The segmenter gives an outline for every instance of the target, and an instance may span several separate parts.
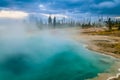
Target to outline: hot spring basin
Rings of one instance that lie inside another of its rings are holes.
[[[105,71],[112,65],[114,61],[112,58],[98,54],[92,51],[87,50],[83,45],[71,40],[67,40],[59,38],[57,38],[53,36],[48,36],[44,37],[32,36],[34,37],[30,37],[23,39],[1,39],[0,42],[0,80],[83,80],[97,76],[97,74]]]

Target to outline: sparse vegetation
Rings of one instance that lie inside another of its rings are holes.
[[[95,32],[97,31],[91,32],[87,33],[89,34],[96,35],[102,35],[109,36],[120,37],[120,31],[118,30],[113,30],[111,31],[99,31]]]
[[[100,41],[102,42],[100,42],[94,43],[102,49],[100,50],[102,50],[106,52],[114,53],[120,55],[120,42],[118,43],[105,42]]]

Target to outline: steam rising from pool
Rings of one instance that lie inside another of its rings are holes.
[[[94,77],[99,73],[104,71],[108,68],[110,67],[110,66],[114,61],[109,57],[104,56],[96,54],[97,53],[88,50],[84,48],[82,44],[78,44],[77,42],[66,37],[63,37],[64,32],[59,32],[53,31],[51,32],[47,31],[42,31],[35,33],[37,32],[34,33],[23,31],[25,29],[21,28],[20,27],[19,31],[12,32],[8,32],[9,34],[6,33],[6,34],[3,32],[0,39],[0,80],[83,80]]]

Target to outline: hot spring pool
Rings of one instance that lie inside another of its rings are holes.
[[[92,51],[87,50],[83,45],[71,40],[67,40],[51,36],[47,37],[41,37],[34,36],[30,37],[22,39],[10,38],[12,39],[1,39],[0,42],[0,80],[83,80],[97,76],[97,74],[106,71],[114,62],[114,60],[112,58],[98,54]]]

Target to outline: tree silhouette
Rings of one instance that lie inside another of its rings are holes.
[[[108,21],[106,21],[107,26],[109,29],[110,32],[112,29],[112,22],[111,18],[108,18]]]
[[[52,24],[52,19],[50,15],[48,19],[48,24]]]
[[[120,21],[117,21],[118,26],[118,30],[120,30]]]
[[[56,26],[56,17],[54,17],[53,22],[54,29]]]

